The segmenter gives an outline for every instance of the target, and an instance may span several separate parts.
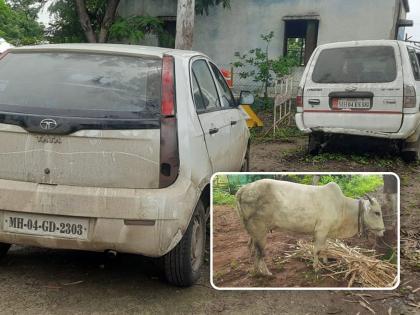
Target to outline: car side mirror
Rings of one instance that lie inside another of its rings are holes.
[[[240,94],[239,101],[239,105],[253,105],[255,101],[254,95],[249,91],[241,91]]]

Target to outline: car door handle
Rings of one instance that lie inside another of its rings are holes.
[[[309,99],[308,103],[311,105],[320,105],[320,100],[318,99]]]
[[[230,123],[232,126],[237,124],[237,121],[231,121]]]
[[[217,133],[219,130],[219,128],[212,128],[210,129],[209,130],[209,134],[211,135]]]

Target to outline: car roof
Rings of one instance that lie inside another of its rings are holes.
[[[83,43],[73,43],[69,44],[52,44],[18,47],[9,49],[11,52],[48,51],[66,51],[94,53],[110,53],[139,56],[152,56],[161,58],[165,54],[166,54],[182,58],[190,58],[198,55],[205,56],[204,54],[198,52],[185,50],[181,50],[148,46],[117,44]]]

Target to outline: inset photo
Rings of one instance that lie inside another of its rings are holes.
[[[211,283],[217,289],[225,290],[236,289],[344,289],[374,289],[393,290],[399,285],[399,177],[393,173],[217,173],[212,177],[211,240]]]

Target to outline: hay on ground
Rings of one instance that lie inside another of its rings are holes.
[[[397,266],[387,261],[378,259],[375,250],[361,248],[359,247],[350,247],[338,240],[333,241],[328,241],[325,252],[329,260],[328,264],[323,264],[320,258],[320,268],[321,276],[330,277],[338,281],[346,280],[348,283],[348,287],[357,286],[365,287],[384,288],[393,287],[397,282]],[[309,262],[313,262],[313,244],[303,240],[299,240],[295,249],[291,250],[286,253],[286,261],[294,258],[298,258]]]

